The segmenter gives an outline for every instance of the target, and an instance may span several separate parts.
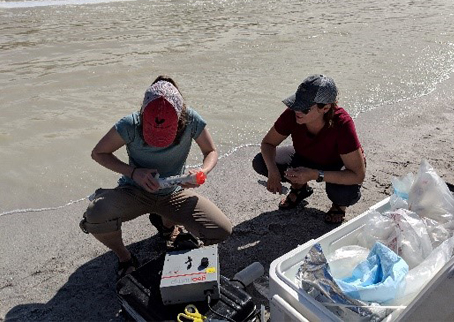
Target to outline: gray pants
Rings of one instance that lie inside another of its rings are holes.
[[[276,164],[280,172],[282,178],[282,182],[289,182],[284,177],[284,172],[290,167],[297,167],[302,166],[314,169],[327,170],[340,170],[342,166],[327,169],[307,161],[296,154],[294,148],[291,146],[285,146],[276,148]],[[328,198],[335,204],[339,206],[350,206],[358,202],[361,196],[360,185],[343,185],[330,183],[326,183],[326,190]],[[255,156],[252,163],[254,170],[258,173],[267,177],[268,175],[268,171],[261,152]]]
[[[184,189],[165,196],[154,195],[134,186],[127,185],[111,189],[97,189],[94,199],[89,205],[84,215],[85,220],[81,224],[81,228],[91,233],[105,233],[120,230],[122,222],[131,220],[148,213],[155,213],[177,224],[183,225],[187,230],[199,238],[207,245],[218,243],[226,239],[232,232],[232,226],[229,220],[221,210],[206,198],[190,190]]]

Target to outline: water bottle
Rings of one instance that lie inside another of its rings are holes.
[[[193,174],[174,176],[169,177],[165,178],[159,178],[157,174],[156,179],[159,181],[160,189],[168,188],[177,185],[188,183],[198,184],[199,185],[204,183],[206,179],[206,176],[204,172],[200,171],[194,174]]]

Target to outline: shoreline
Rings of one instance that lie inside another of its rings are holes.
[[[115,256],[91,236],[83,234],[77,226],[89,200],[85,200],[57,209],[0,216],[0,251],[2,255],[0,291],[0,321],[49,320],[81,320],[124,321],[118,314],[120,306],[115,295]],[[319,237],[337,226],[323,223],[323,214],[331,205],[325,193],[323,183],[311,183],[315,193],[307,199],[308,205],[289,211],[281,211],[276,208],[281,196],[268,193],[262,183],[266,180],[252,170],[251,159],[260,150],[257,145],[237,149],[229,156],[221,158],[205,184],[197,190],[219,206],[230,218],[234,226],[234,231],[231,237],[219,246],[221,274],[230,278],[238,271],[255,261],[262,262],[267,276],[270,262],[308,240]],[[356,129],[367,156],[367,172],[360,201],[347,210],[347,220],[361,214],[374,204],[390,195],[392,190],[391,178],[417,172],[421,159],[425,158],[445,181],[454,183],[454,174],[452,160],[453,139],[451,126],[454,122],[453,92],[454,78],[439,85],[435,91],[420,98],[399,103],[398,114],[394,104],[360,114],[355,119]],[[137,254],[142,263],[157,256],[156,231],[148,221],[147,215],[123,225],[125,244]],[[247,289],[257,305],[267,305],[267,300],[252,286]]]

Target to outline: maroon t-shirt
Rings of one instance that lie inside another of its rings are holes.
[[[343,108],[339,107],[335,110],[332,127],[328,127],[327,123],[317,135],[309,133],[305,124],[297,124],[294,111],[290,109],[286,109],[275,122],[274,127],[279,134],[286,136],[291,136],[296,153],[312,163],[320,165],[325,169],[338,168],[342,167],[343,163],[340,155],[349,153],[361,148],[357,135],[354,123],[349,114]]]

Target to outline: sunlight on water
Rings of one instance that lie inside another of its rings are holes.
[[[37,1],[24,1],[0,1],[0,8],[9,8],[7,9],[16,8],[27,8],[36,7],[53,6],[76,5],[96,4],[103,3],[115,2],[132,1],[136,0],[59,0]]]

